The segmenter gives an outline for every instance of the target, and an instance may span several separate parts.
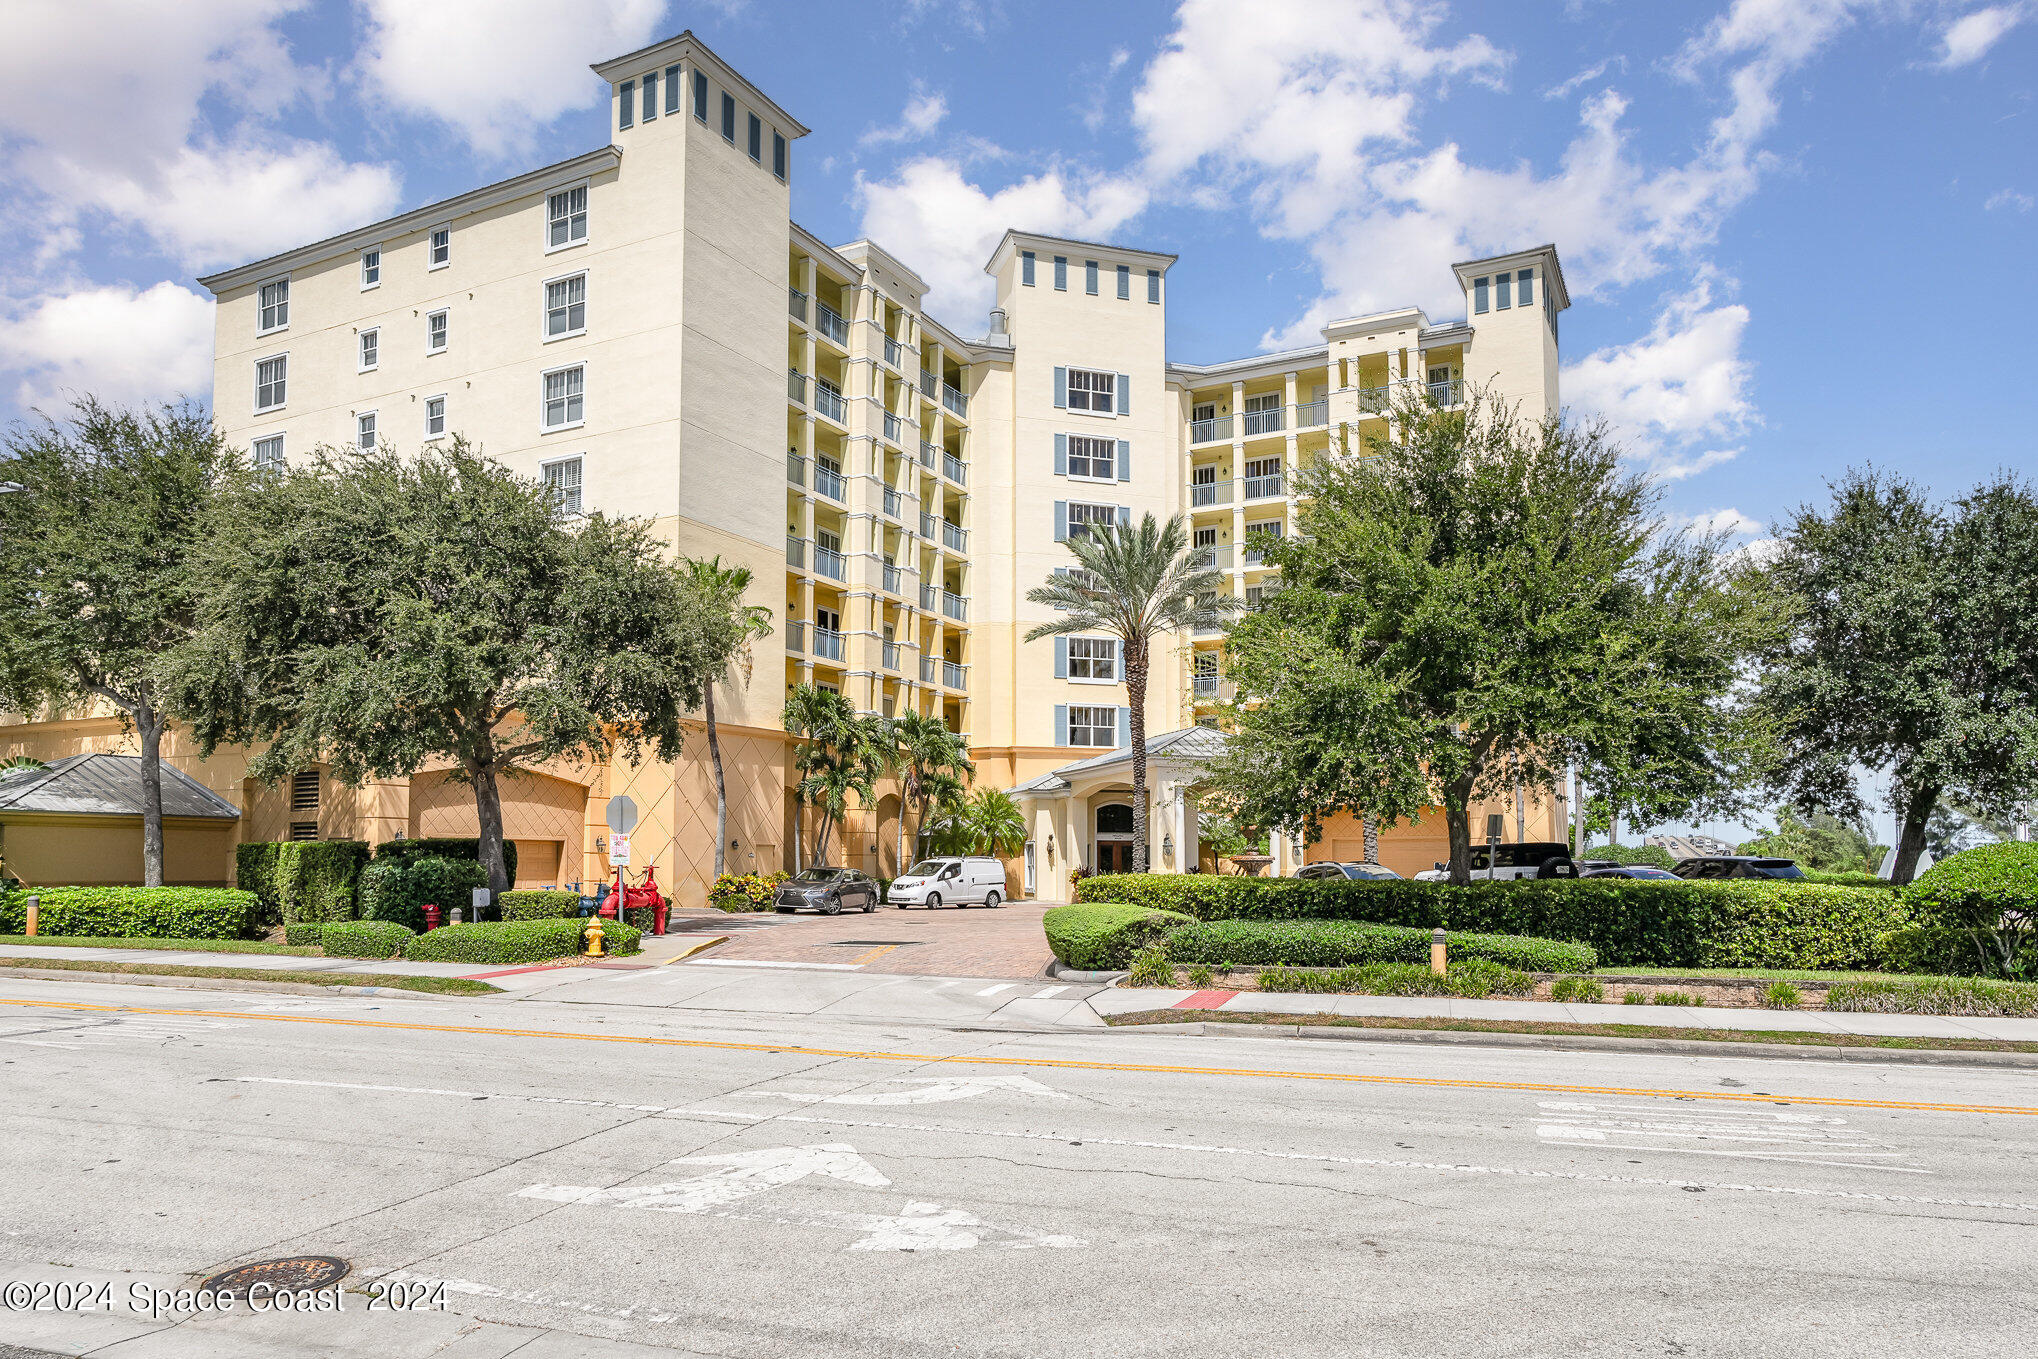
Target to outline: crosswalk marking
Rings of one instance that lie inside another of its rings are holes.
[[[982,989],[974,994],[982,997],[993,996],[1003,991],[1014,988],[1018,983],[1001,983]]]

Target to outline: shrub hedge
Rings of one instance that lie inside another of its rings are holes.
[[[254,893],[261,904],[264,919],[273,921],[281,918],[276,876],[277,859],[284,842],[249,842],[236,845],[236,884],[239,889]]]
[[[1340,919],[1431,928],[1438,927],[1591,944],[1601,965],[1733,967],[1866,968],[1878,963],[1877,936],[1912,923],[1903,895],[1872,889],[1754,880],[1695,882],[1636,879],[1534,880],[1457,886],[1412,881],[1364,882],[1150,874],[1095,876],[1077,884],[1080,903],[1116,902],[1176,911],[1203,919]]]
[[[738,912],[764,910],[770,906],[779,885],[789,879],[790,875],[782,871],[767,873],[723,874],[717,877],[708,892],[708,906],[725,911]]]
[[[441,921],[450,921],[453,906],[469,912],[472,890],[486,885],[485,875],[477,861],[435,856],[379,857],[360,873],[360,918],[388,921],[422,933],[426,924],[422,908],[427,902],[441,907]]]
[[[1324,970],[1270,969],[1259,974],[1261,991],[1280,992],[1398,995],[1443,995],[1474,998],[1495,995],[1525,996],[1532,994],[1535,982],[1527,973],[1480,959],[1449,967],[1443,976],[1436,975],[1425,965],[1387,962]]]
[[[416,937],[413,932],[399,925],[385,921],[366,920],[326,922],[321,927],[320,943],[328,957],[387,959],[405,954],[409,941]]]
[[[1122,969],[1130,965],[1133,955],[1162,938],[1168,931],[1196,923],[1190,916],[1170,911],[1112,904],[1073,904],[1050,908],[1043,917],[1043,927],[1050,947],[1058,961],[1071,968],[1102,971]]]
[[[148,888],[113,886],[40,888],[32,892],[13,892],[0,901],[0,933],[19,934],[25,930],[25,905],[29,894],[39,898],[39,934],[71,936],[225,939],[252,937],[260,917],[261,905],[255,893],[237,889],[181,887]]]
[[[1812,883],[1830,885],[1853,886],[1890,890],[1896,885],[1872,873],[1864,872],[1820,870],[1801,867],[1802,881]]]
[[[377,860],[407,860],[430,857],[478,862],[480,842],[477,838],[445,837],[425,837],[386,842],[376,847],[375,856]],[[506,838],[502,844],[507,879],[513,883],[516,878],[518,862],[517,846]]]
[[[501,893],[496,900],[504,921],[575,918],[579,915],[580,894],[573,892],[550,890],[523,890]]]
[[[325,922],[300,922],[284,926],[285,943],[292,945],[316,945],[320,943]]]
[[[285,922],[350,920],[357,915],[356,885],[359,872],[369,858],[370,846],[361,841],[321,841],[283,842],[278,848],[274,866],[274,884],[281,916]]]
[[[466,924],[445,927],[414,937],[405,948],[405,956],[411,960],[511,965],[546,961],[580,953],[585,921],[554,919]],[[614,954],[637,953],[641,932],[620,921],[604,921],[605,951]]]
[[[1982,846],[1953,855],[1921,875],[1901,893],[1919,924],[1935,929],[1933,934],[1912,942],[1924,952],[1962,960],[1962,965],[1943,970],[2022,979],[2038,978],[2038,842],[2007,842]],[[1954,932],[1964,936],[1965,949],[1953,937]]]
[[[1389,962],[1427,965],[1431,943],[1431,930],[1342,920],[1227,920],[1189,924],[1169,932],[1160,944],[1170,961],[1192,963],[1334,967]],[[1532,938],[1484,934],[1446,933],[1449,960],[1484,960],[1527,971],[1588,973],[1596,967],[1596,952],[1588,945]]]

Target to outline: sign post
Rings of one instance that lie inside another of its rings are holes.
[[[638,822],[639,812],[634,800],[625,794],[610,798],[605,817],[611,832],[608,851],[610,862],[615,871],[615,882],[612,900],[616,919],[624,921],[624,887],[622,869],[630,863],[629,835]]]

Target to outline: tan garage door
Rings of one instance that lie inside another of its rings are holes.
[[[520,889],[558,885],[563,842],[552,840],[517,840],[518,867],[516,887]]]

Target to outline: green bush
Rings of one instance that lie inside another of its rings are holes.
[[[1645,845],[1639,846],[1602,845],[1590,847],[1576,857],[1580,860],[1603,860],[1629,865],[1653,866],[1668,871],[1675,869],[1677,859],[1662,847]]]
[[[1043,917],[1043,927],[1051,950],[1061,963],[1074,969],[1104,971],[1127,967],[1134,953],[1161,939],[1169,930],[1195,923],[1190,917],[1172,912],[1111,904],[1095,905],[1070,904],[1049,909]]]
[[[1997,931],[1939,924],[1916,925],[1882,934],[1877,941],[1887,971],[1957,976],[1990,975],[2000,967]]]
[[[1557,978],[1551,985],[1551,1000],[1559,1002],[1598,1003],[1604,999],[1604,986],[1590,977],[1572,976]]]
[[[1174,969],[1160,948],[1148,947],[1138,951],[1130,960],[1126,984],[1133,987],[1171,987],[1175,985]]]
[[[255,932],[262,908],[255,893],[237,889],[181,887],[146,888],[113,886],[105,887],[48,887],[10,894],[0,902],[0,934],[23,934],[27,896],[39,898],[39,934],[67,936],[217,939],[247,938]]]
[[[1674,990],[1658,991],[1651,998],[1651,1003],[1661,1006],[1703,1007],[1705,1002],[1701,996]]]
[[[1890,890],[1896,885],[1870,872],[1817,870],[1801,867],[1802,881],[1817,884],[1863,887]]]
[[[1428,963],[1433,932],[1421,928],[1367,924],[1344,920],[1225,920],[1188,924],[1169,933],[1161,944],[1173,962],[1245,965],[1349,966],[1375,962]],[[1598,962],[1591,946],[1540,939],[1478,934],[1446,933],[1449,960],[1486,960],[1525,970],[1548,972],[1590,972]]]
[[[1928,957],[1950,965],[1939,970],[2015,979],[2038,978],[2038,842],[2008,842],[1969,849],[1943,860],[1900,891],[1919,924],[1934,928],[1930,935],[1899,941],[1909,958]]]
[[[1644,1005],[1648,1003],[1648,997],[1642,993],[1635,991],[1627,991],[1622,996],[1622,1003],[1628,1005]]]
[[[416,937],[412,931],[391,922],[367,920],[326,922],[322,927],[319,941],[327,957],[379,959],[393,958],[404,954],[410,940]]]
[[[1898,979],[1835,983],[1827,990],[1826,1009],[1834,1011],[1940,1015],[1976,1017],[2027,1017],[2038,1015],[2038,984],[1978,979],[1942,979]]]
[[[277,859],[284,842],[249,842],[236,845],[236,887],[254,893],[261,904],[263,921],[281,920],[277,880]]]
[[[536,890],[502,892],[497,900],[504,921],[577,918],[579,914],[580,895],[576,892]]]
[[[414,932],[423,932],[426,922],[422,908],[426,903],[439,905],[441,922],[450,921],[452,908],[460,907],[464,916],[471,911],[472,890],[486,886],[485,875],[477,861],[433,856],[379,857],[362,871],[359,890],[361,918],[397,923]]]
[[[585,921],[552,919],[452,925],[415,936],[406,947],[405,956],[411,960],[506,965],[541,962],[575,955],[582,950]],[[637,953],[641,933],[623,922],[604,921],[605,951],[611,954]]]
[[[300,922],[284,926],[285,942],[290,945],[316,945],[320,943],[322,932],[325,927],[324,922]]]
[[[278,844],[273,878],[281,916],[285,922],[350,920],[357,916],[356,885],[361,867],[368,861],[369,847],[364,841],[318,841],[284,842]]]
[[[1482,997],[1496,994],[1524,996],[1533,993],[1534,979],[1525,973],[1490,962],[1475,960],[1450,967],[1444,976],[1437,976],[1426,966],[1404,963],[1376,963],[1332,969],[1308,970],[1280,967],[1263,970],[1259,976],[1260,990],[1268,992]]]
[[[1764,1003],[1766,1008],[1785,1010],[1792,1010],[1798,1008],[1802,999],[1800,990],[1788,981],[1779,980],[1769,984],[1764,993]]]
[[[1185,981],[1187,985],[1198,990],[1209,989],[1215,986],[1216,980],[1215,970],[1207,964],[1199,964],[1186,969]]]
[[[432,857],[479,862],[480,842],[478,838],[442,837],[424,837],[386,842],[376,847],[375,856],[377,860],[409,860]],[[502,845],[507,881],[514,883],[517,875],[518,859],[517,847],[513,841],[505,839]]]
[[[783,872],[766,873],[722,874],[710,886],[707,905],[728,912],[762,911],[770,907],[778,887],[791,876]]]
[[[1695,882],[1635,879],[1539,880],[1455,885],[1410,881],[1365,882],[1150,874],[1095,876],[1076,885],[1082,903],[1114,902],[1175,911],[1204,919],[1341,919],[1427,928],[1437,927],[1590,944],[1604,966],[1777,967],[1839,969],[1877,965],[1876,937],[1912,922],[1904,897],[1884,890],[1758,880]]]

